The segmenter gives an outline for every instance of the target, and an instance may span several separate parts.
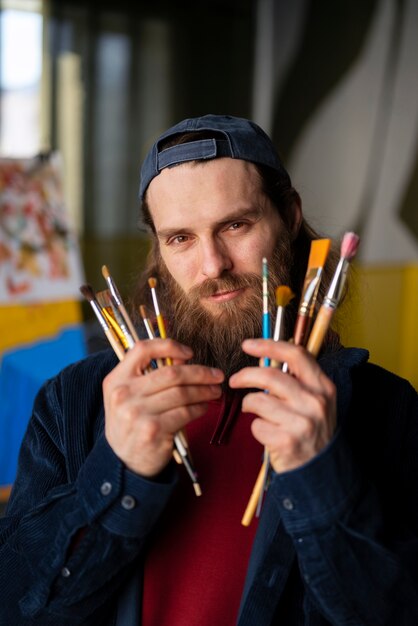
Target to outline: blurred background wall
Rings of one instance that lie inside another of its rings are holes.
[[[100,266],[107,264],[123,295],[128,298],[131,284],[148,251],[148,240],[137,228],[139,167],[146,150],[160,132],[180,119],[207,113],[225,113],[252,118],[271,134],[300,192],[306,216],[319,231],[339,238],[346,230],[355,230],[361,237],[351,300],[339,316],[345,344],[369,347],[372,359],[418,384],[418,3],[413,0],[150,0],[123,1],[30,0],[0,3],[3,19],[12,8],[38,16],[42,47],[38,49],[22,31],[14,36],[27,67],[38,59],[36,80],[18,85],[6,80],[7,67],[2,60],[0,142],[1,156],[19,156],[57,149],[63,156],[65,196],[71,221],[78,236],[86,280],[96,288],[104,287]],[[81,301],[82,317],[90,319],[89,307]],[[7,34],[2,26],[2,59]]]

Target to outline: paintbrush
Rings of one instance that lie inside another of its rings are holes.
[[[262,315],[262,337],[265,339],[270,339],[271,335],[271,323],[269,305],[268,282],[268,265],[267,258],[263,256],[262,263],[262,306],[263,310]],[[268,453],[265,447],[264,452],[264,457],[263,461],[264,475],[259,495],[257,510],[257,516],[260,512],[263,492],[267,483],[269,471],[269,462]],[[268,357],[264,357],[259,364],[265,368],[270,366],[270,360]],[[269,391],[264,390],[266,394]]]
[[[154,329],[151,319],[148,317],[146,308],[144,305],[140,305],[139,310],[145,326],[147,333],[149,339],[155,339],[156,335]],[[158,367],[164,366],[164,361],[159,357],[156,361]]]
[[[148,317],[145,305],[140,305],[139,309],[141,317],[142,317],[147,333],[149,339],[154,339],[155,337],[155,332],[152,323],[151,319]]]
[[[249,501],[241,521],[242,526],[249,526],[254,516],[260,496],[263,490],[263,485],[266,472],[266,466],[267,460],[264,458],[262,466],[260,470],[255,484]]]
[[[114,304],[113,299],[108,289],[96,292],[96,297],[104,315],[118,336],[123,345],[126,350],[130,349],[134,346],[135,341],[126,325],[123,317],[121,316],[119,311]]]
[[[269,339],[271,336],[271,327],[269,306],[268,291],[268,265],[266,257],[263,257],[262,262],[262,301],[263,305],[262,326],[262,335],[264,339]],[[267,368],[270,364],[270,359],[266,357],[263,360],[263,365]]]
[[[88,300],[104,332],[109,342],[120,360],[124,359],[125,349],[114,329],[110,326],[108,321],[103,313],[101,308],[96,298],[94,290],[88,283],[80,287],[80,291],[84,297]]]
[[[165,338],[167,337],[164,319],[160,311],[156,290],[157,283],[157,279],[153,277],[148,278],[148,283],[150,288],[156,317],[159,333],[161,338]],[[168,366],[172,364],[172,360],[168,357],[166,360]]]
[[[313,316],[324,265],[328,255],[331,243],[331,239],[318,239],[311,242],[309,259],[302,292],[302,296],[299,304],[293,339],[296,345],[305,345],[308,338]]]
[[[174,443],[184,465],[192,481],[195,492],[197,496],[201,495],[202,491],[197,479],[197,474],[194,469],[189,450],[187,439],[184,431],[180,430],[174,437]],[[167,338],[167,337],[164,319],[160,311],[156,290],[157,282],[157,278],[151,277],[147,280],[151,290],[152,297],[159,333],[161,338]],[[168,366],[172,365],[172,359],[168,357],[165,360]]]
[[[116,308],[118,309],[124,321],[126,326],[129,330],[135,342],[139,340],[136,330],[134,326],[123,302],[114,280],[111,276],[109,271],[106,265],[102,265],[102,274],[105,279],[107,283],[113,300]]]
[[[317,358],[326,334],[330,326],[332,319],[340,301],[343,293],[349,266],[357,251],[360,239],[358,235],[352,232],[346,232],[342,240],[340,254],[340,259],[326,295],[319,310],[312,328],[307,344],[307,350]]]
[[[294,297],[294,293],[289,287],[285,285],[281,285],[276,288],[275,297],[276,295],[276,308],[277,306],[275,324],[273,335],[273,340],[276,341],[283,339],[284,328],[283,324],[285,308]],[[275,367],[279,367],[281,365],[275,360],[271,360],[271,366]]]

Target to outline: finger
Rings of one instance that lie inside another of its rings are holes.
[[[243,410],[253,413],[269,421],[276,421],[297,415],[313,418],[319,421],[329,418],[333,423],[336,410],[336,395],[335,386],[329,380],[330,390],[313,391],[302,384],[295,378],[272,368],[246,368],[239,372],[231,383],[232,387],[249,388],[262,388],[269,393],[257,392],[247,394],[243,401]]]
[[[308,414],[316,410],[317,405],[316,396],[322,396],[323,394],[317,390],[314,392],[292,376],[274,368],[247,367],[243,369],[232,377],[229,382],[232,388],[262,389],[268,393],[260,394],[247,394],[246,398],[246,406],[252,405],[248,410],[259,414],[262,407],[267,411],[272,411],[271,403],[275,403],[279,399],[286,406],[294,411]]]
[[[274,469],[278,473],[296,468],[312,459],[326,445],[327,441],[324,437],[306,439],[296,432],[293,432],[279,426],[273,425],[261,419],[255,419],[251,425],[251,430],[256,440],[268,450],[271,464]]]
[[[152,396],[146,397],[133,392],[126,386],[117,387],[110,400],[108,415],[111,419],[119,421],[121,426],[131,432],[144,433],[144,430],[155,437],[159,438],[165,434],[173,434],[183,427],[193,419],[202,415],[207,409],[207,403],[220,397],[222,392],[220,385],[195,385],[197,386],[178,387],[170,388]]]
[[[315,410],[310,411],[306,409],[300,411],[297,407],[291,406],[285,401],[279,400],[271,394],[260,393],[249,394],[244,398],[242,407],[244,411],[254,414],[263,419],[258,420],[257,429],[274,429],[278,426],[289,433],[296,434],[303,438],[309,438],[313,433],[312,428],[317,426],[320,428],[326,417],[326,408],[315,402],[311,403]]]
[[[157,394],[167,389],[194,386],[219,385],[224,379],[224,375],[221,370],[200,365],[187,365],[178,365],[166,366],[152,371],[140,381],[141,388],[141,392],[144,396]]]
[[[170,410],[171,408],[176,409],[182,407],[218,399],[222,393],[221,385],[213,383],[214,384],[182,385],[177,385],[155,389],[154,388],[152,393],[142,393],[140,403],[142,408],[153,414],[159,414]],[[138,399],[138,395],[134,393],[132,396]]]
[[[332,383],[324,373],[313,356],[308,353],[306,349],[301,346],[297,346],[289,342],[257,339],[243,341],[243,350],[250,355],[258,357],[267,357],[288,364],[288,368],[292,375],[301,381],[308,387],[313,390],[326,390],[327,393],[332,393],[333,387]]]
[[[271,391],[275,385],[277,393],[282,387],[283,391],[291,378],[289,375],[275,368],[263,367],[246,367],[241,370],[230,377],[229,384],[232,388],[256,388],[262,390]]]
[[[185,361],[193,356],[193,352],[190,348],[171,339],[145,339],[137,342],[132,349],[127,352],[123,360],[118,366],[118,370],[127,376],[132,375],[137,375],[145,370],[152,360],[169,358]]]
[[[208,402],[212,400],[221,397],[217,394],[210,395],[206,394],[194,398],[190,397],[189,401],[182,404],[171,403],[165,410],[158,415],[153,415],[152,417],[157,419],[164,429],[164,430],[172,435],[182,429],[191,421],[204,415],[208,408]]]

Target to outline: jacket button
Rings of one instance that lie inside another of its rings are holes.
[[[294,505],[291,499],[289,498],[284,498],[282,502],[283,506],[285,509],[290,511],[291,510],[294,508]]]
[[[121,503],[122,507],[126,510],[131,510],[136,506],[136,502],[134,498],[130,495],[126,495],[122,497]]]
[[[105,483],[104,481],[100,488],[100,491],[102,495],[109,495],[112,490],[112,486],[111,483],[106,481]]]
[[[64,576],[62,577],[67,578],[71,576],[71,572],[70,571],[67,567],[63,567],[61,570],[61,576]]]

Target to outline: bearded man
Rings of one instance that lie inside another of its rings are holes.
[[[84,624],[161,626],[356,625],[409,625],[418,623],[417,558],[418,395],[408,382],[369,362],[367,350],[342,347],[335,331],[329,330],[317,361],[302,345],[259,338],[262,333],[262,259],[269,259],[270,305],[274,305],[274,286],[286,284],[296,296],[286,309],[285,338],[291,340],[312,241],[318,237],[303,217],[300,199],[270,139],[254,122],[218,114],[184,120],[162,134],[149,151],[141,170],[142,221],[149,227],[153,243],[147,265],[132,298],[132,311],[152,304],[148,280],[156,282],[169,337],[138,341],[119,363],[111,350],[98,353],[67,368],[40,390],[21,452],[19,470],[5,518],[0,525],[0,578],[4,601],[0,613],[4,624]],[[248,526],[240,522],[266,450],[272,469],[261,509]],[[184,468],[173,462],[173,444],[178,433],[186,434],[203,493],[196,497]],[[323,297],[338,260],[334,250],[328,258],[318,299]],[[260,359],[272,359],[288,367],[259,367]],[[149,369],[166,358],[172,366]]]

